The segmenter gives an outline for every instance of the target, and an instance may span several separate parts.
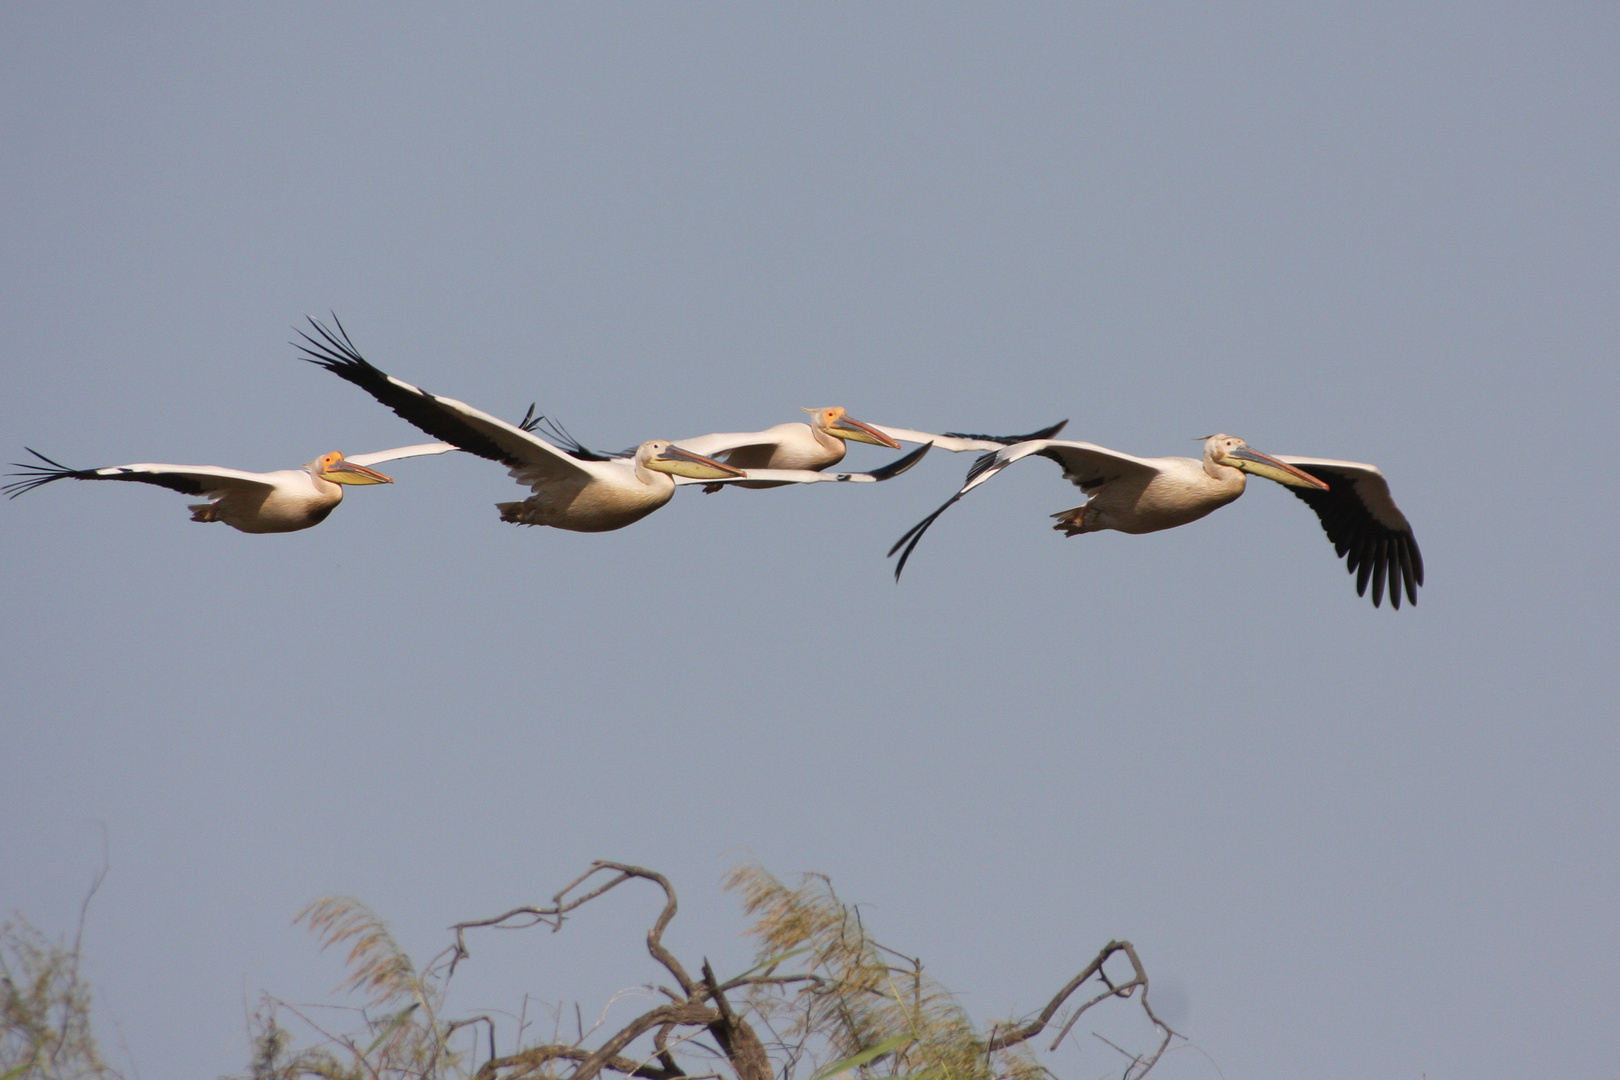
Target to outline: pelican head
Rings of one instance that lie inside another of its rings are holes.
[[[341,452],[330,452],[305,465],[313,475],[338,484],[365,485],[394,483],[391,478],[375,470],[347,461]]]
[[[719,480],[743,477],[747,475],[744,471],[713,459],[687,451],[666,440],[651,440],[640,444],[634,456],[635,463],[646,468],[674,475],[703,480]]]
[[[900,449],[900,443],[867,424],[847,416],[846,410],[841,407],[811,408],[801,410],[810,414],[812,427],[829,435],[848,441],[856,441],[896,449]]]
[[[1291,465],[1249,447],[1243,439],[1223,434],[1218,434],[1205,438],[1205,458],[1213,462],[1266,478],[1288,486],[1326,490],[1330,485]]]

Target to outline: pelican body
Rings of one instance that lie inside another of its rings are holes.
[[[757,432],[711,434],[678,440],[677,445],[693,452],[719,458],[729,464],[753,472],[760,469],[821,471],[840,463],[850,441],[899,449],[903,441],[959,452],[964,450],[991,451],[1012,443],[1055,435],[1067,421],[1028,435],[1001,437],[953,433],[937,434],[870,424],[851,418],[845,409],[837,406],[802,410],[810,415],[809,423],[785,423]],[[706,493],[728,486],[757,489],[782,486],[782,482],[755,480],[715,483],[705,487]]]
[[[506,466],[511,477],[532,490],[526,500],[496,504],[503,521],[583,532],[611,531],[630,525],[666,504],[675,493],[675,476],[708,481],[745,478],[743,470],[685,450],[663,439],[644,442],[630,455],[618,457],[593,453],[576,444],[566,449],[543,439],[532,430],[545,420],[530,415],[514,426],[458,400],[438,396],[381,372],[360,355],[339,322],[335,333],[311,318],[316,337],[301,332],[303,357],[352,382],[421,430],[464,450]]]
[[[650,440],[639,445],[631,457],[595,461],[569,458],[572,468],[560,467],[547,459],[510,470],[514,479],[529,485],[533,494],[526,500],[496,504],[502,521],[518,524],[547,526],[581,532],[604,532],[626,527],[665,505],[675,495],[677,474],[702,482],[747,475],[742,471],[697,455],[682,453],[666,440]],[[568,457],[567,453],[554,447],[557,454]]]
[[[340,452],[327,453],[298,469],[256,473],[213,466],[140,463],[87,470],[74,470],[29,449],[45,465],[21,464],[23,479],[4,486],[11,498],[60,479],[136,481],[164,487],[192,496],[206,496],[208,501],[189,506],[194,522],[221,522],[243,532],[259,534],[293,532],[320,524],[342,500],[345,486],[393,483],[391,478],[369,467],[380,462],[431,454],[441,454],[456,448],[446,443],[424,444],[347,458]]]
[[[929,450],[927,445],[873,472],[831,474],[809,469],[779,468],[746,470],[665,440],[650,440],[623,454],[604,454],[588,449],[548,418],[534,415],[534,406],[516,426],[459,401],[437,396],[381,372],[360,355],[339,322],[335,332],[310,319],[316,337],[302,333],[304,358],[355,384],[417,427],[459,448],[507,466],[510,475],[533,492],[526,500],[496,504],[503,521],[583,532],[611,531],[630,525],[668,503],[678,485],[755,482],[771,486],[829,481],[882,482],[907,470]],[[535,433],[542,428],[553,434],[555,443]]]
[[[1046,439],[1026,441],[988,454],[974,464],[963,487],[948,501],[900,538],[888,554],[901,553],[895,579],[929,526],[957,500],[1010,465],[1033,455],[1059,463],[1065,477],[1088,496],[1086,504],[1056,513],[1054,528],[1068,536],[1107,530],[1141,535],[1191,523],[1236,500],[1245,492],[1247,475],[1258,475],[1287,486],[1316,512],[1328,537],[1357,579],[1357,595],[1365,595],[1370,580],[1374,605],[1380,607],[1387,581],[1393,607],[1401,607],[1402,592],[1415,605],[1424,567],[1410,524],[1391,498],[1387,483],[1377,468],[1363,463],[1262,454],[1237,437],[1220,434],[1206,438],[1202,460],[1181,457],[1139,458],[1088,443]]]
[[[785,423],[758,432],[744,433],[717,433],[678,441],[678,445],[690,451],[718,458],[735,467],[747,470],[763,469],[821,471],[839,463],[845,457],[848,440],[899,449],[901,444],[870,425],[850,417],[842,407],[805,409],[811,418],[809,423]],[[710,492],[728,486],[758,489],[783,486],[782,481],[742,480],[728,485],[714,484],[704,489]]]

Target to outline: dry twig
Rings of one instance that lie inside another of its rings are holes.
[[[374,1004],[411,1004],[370,1025],[370,1044],[330,1034],[326,1046],[341,1048],[352,1064],[345,1066],[323,1048],[282,1061],[272,1012],[254,1078],[287,1080],[306,1075],[383,1080],[431,1080],[470,1075],[446,1045],[454,1031],[486,1023],[488,1053],[472,1080],[598,1080],[605,1073],[648,1080],[716,1080],[725,1074],[710,1068],[688,1073],[677,1053],[707,1052],[738,1080],[826,1080],[846,1076],[867,1080],[1048,1080],[1051,1076],[1028,1045],[1058,1017],[1082,986],[1095,977],[1104,987],[1065,1016],[1054,1049],[1088,1010],[1107,999],[1136,997],[1162,1039],[1152,1054],[1131,1055],[1122,1080],[1141,1080],[1177,1036],[1153,1011],[1147,1000],[1148,977],[1132,943],[1113,940],[1032,1019],[979,1033],[952,996],[925,973],[921,960],[874,942],[855,908],[840,900],[825,877],[810,874],[798,888],[789,888],[757,866],[738,867],[727,883],[741,892],[761,951],[752,969],[725,980],[705,958],[695,978],[662,941],[678,909],[675,891],[665,876],[639,866],[600,860],[554,895],[549,905],[521,905],[494,917],[455,924],[453,945],[419,975],[370,909],[343,898],[316,902],[300,914],[327,945],[349,944],[350,988],[370,992]],[[665,999],[604,1035],[586,1027],[576,1005],[577,1039],[522,1046],[522,1018],[517,1049],[498,1055],[494,1021],[488,1014],[441,1024],[436,1017],[459,962],[471,957],[468,936],[474,930],[521,930],[545,925],[555,932],[581,907],[636,879],[656,885],[665,901],[646,934],[646,951],[675,984],[655,988]],[[1104,968],[1117,953],[1129,960],[1133,975],[1116,985]]]

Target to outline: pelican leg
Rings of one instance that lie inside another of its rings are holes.
[[[208,503],[189,505],[188,509],[192,511],[191,521],[204,523],[217,521],[215,514],[216,505],[213,501]]]
[[[1053,528],[1058,531],[1064,532],[1066,536],[1072,536],[1092,530],[1088,528],[1086,520],[1086,512],[1089,508],[1089,503],[1050,515],[1059,522]]]

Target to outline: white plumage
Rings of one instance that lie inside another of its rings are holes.
[[[11,497],[61,479],[134,481],[165,487],[188,495],[205,497],[208,501],[191,505],[193,522],[220,522],[247,533],[278,533],[302,530],[322,522],[343,499],[343,486],[393,483],[392,479],[369,466],[403,458],[444,453],[456,448],[446,443],[420,444],[346,458],[339,452],[328,453],[297,469],[256,473],[215,466],[139,463],[86,470],[71,469],[30,449],[43,464],[18,464],[23,478],[3,488]]]
[[[1403,593],[1415,605],[1424,567],[1410,524],[1394,502],[1382,474],[1372,465],[1327,459],[1267,455],[1251,449],[1242,439],[1222,434],[1206,438],[1202,461],[1183,457],[1139,458],[1089,443],[1046,439],[1026,441],[988,454],[975,463],[960,491],[899,539],[888,554],[900,553],[896,579],[928,527],[955,501],[1011,464],[1035,455],[1059,463],[1065,477],[1088,495],[1085,504],[1051,515],[1059,521],[1055,528],[1069,536],[1109,529],[1138,535],[1188,524],[1239,498],[1245,489],[1246,474],[1257,474],[1287,486],[1316,512],[1326,533],[1357,578],[1357,595],[1364,595],[1370,582],[1374,606],[1380,606],[1387,582],[1393,607],[1400,608]]]
[[[417,427],[464,450],[505,465],[512,477],[532,491],[528,499],[497,504],[503,521],[585,532],[612,531],[632,524],[666,504],[682,482],[746,482],[751,475],[743,469],[664,440],[649,440],[625,455],[599,454],[573,442],[561,447],[535,433],[545,418],[529,416],[515,426],[460,401],[441,397],[387,375],[362,358],[340,326],[334,332],[311,320],[318,337],[305,336],[305,357],[362,388]],[[808,470],[775,470],[761,482],[771,484],[817,482],[830,478]],[[881,480],[896,475],[921,455],[913,453],[901,468],[899,463],[870,474],[846,474],[845,479]]]
[[[842,406],[803,410],[811,416],[810,423],[785,423],[757,432],[715,433],[677,440],[676,445],[750,471],[762,469],[819,471],[837,464],[845,457],[847,442],[854,441],[898,449],[903,441],[956,452],[971,450],[985,453],[1024,440],[1050,437],[1062,429],[1067,420],[1032,434],[1002,437],[956,433],[935,434],[908,429],[869,424],[850,417]],[[766,488],[780,486],[782,482],[752,479],[728,485],[744,488]],[[704,489],[711,492],[727,485],[713,484]]]

